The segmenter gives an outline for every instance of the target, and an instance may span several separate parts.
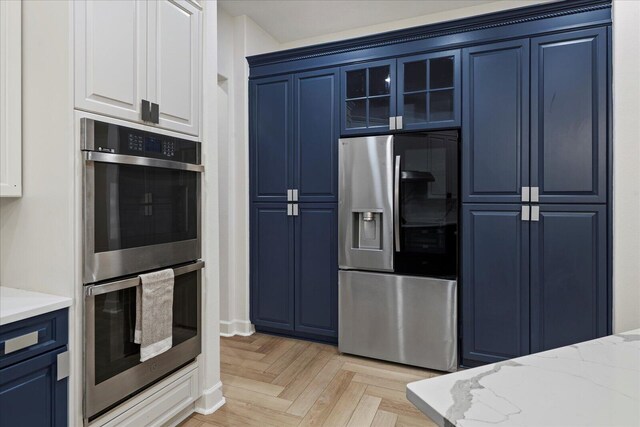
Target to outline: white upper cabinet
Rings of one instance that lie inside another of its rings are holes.
[[[159,117],[156,126],[194,135],[198,134],[199,117],[200,65],[200,9],[186,0],[134,1],[111,1],[91,0],[75,2],[75,108],[143,123],[142,100],[159,105]]]
[[[134,121],[141,121],[141,100],[146,98],[146,73],[147,5],[143,1],[79,1],[74,3],[75,7],[75,104],[76,108]]]
[[[149,99],[159,105],[159,125],[165,128],[192,134],[198,134],[200,78],[200,17],[198,8],[183,0],[162,0],[149,3],[149,32],[148,49],[149,77],[147,86]]]
[[[22,173],[21,88],[21,2],[9,2],[0,0],[0,197],[18,197],[22,195]]]

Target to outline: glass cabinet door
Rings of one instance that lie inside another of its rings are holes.
[[[351,66],[342,68],[342,115],[341,126],[343,135],[370,133],[389,130],[389,118],[395,115],[396,106],[395,101],[395,73],[396,67],[395,60],[389,60]]]
[[[440,52],[398,59],[398,115],[402,117],[402,130],[441,128],[460,125],[460,53],[458,49],[454,51]]]

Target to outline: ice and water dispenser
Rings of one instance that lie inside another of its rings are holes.
[[[382,236],[383,234],[383,222],[382,220],[383,212],[379,210],[375,211],[365,211],[353,212],[353,235],[352,248],[357,249],[382,250],[383,246]]]

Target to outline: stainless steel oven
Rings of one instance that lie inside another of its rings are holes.
[[[84,409],[85,419],[89,420],[193,360],[201,352],[201,271],[204,266],[202,260],[174,267],[173,328],[173,348],[145,362],[140,362],[140,345],[134,343],[133,337],[135,325],[136,289],[140,282],[137,276],[88,286],[84,286],[85,361],[85,394]]]
[[[82,149],[84,153],[84,257],[83,280],[86,284],[199,259],[201,255],[200,228],[200,198],[201,184],[200,143],[193,141],[85,118],[81,120]]]

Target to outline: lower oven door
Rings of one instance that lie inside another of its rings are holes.
[[[173,329],[173,348],[145,362],[140,363],[140,346],[134,342],[136,287],[139,283],[139,277],[85,287],[84,313],[85,341],[85,384],[84,417],[89,419],[124,400],[196,358],[201,349],[201,270],[205,264],[201,261],[174,268]]]

